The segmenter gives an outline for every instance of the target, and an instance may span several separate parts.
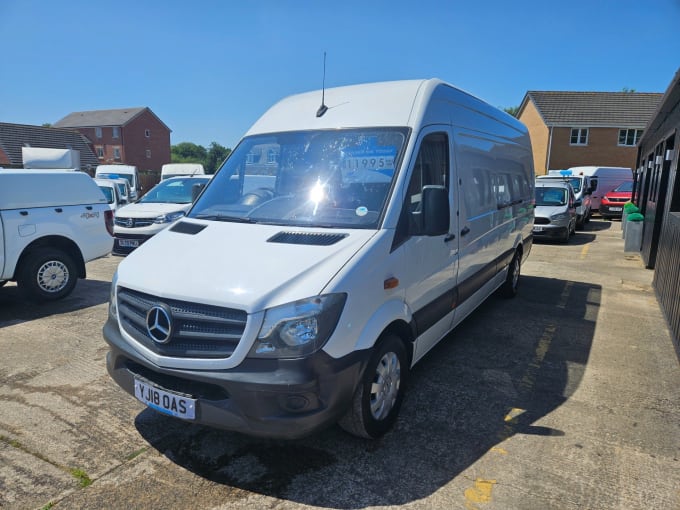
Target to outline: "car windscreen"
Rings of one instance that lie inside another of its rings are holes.
[[[633,190],[633,182],[631,181],[626,181],[621,184],[617,187],[616,187],[614,191],[619,192],[632,192]]]
[[[409,133],[408,128],[364,128],[291,132],[252,136],[244,139],[225,162],[189,213],[188,217],[226,221],[275,224],[285,226],[305,226],[349,228],[376,228],[386,204]]]
[[[175,203],[184,204],[191,203],[196,193],[194,190],[208,182],[209,178],[199,178],[190,177],[186,178],[175,178],[163,181],[156,185],[139,200],[138,203]]]

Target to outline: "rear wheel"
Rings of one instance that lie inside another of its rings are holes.
[[[408,374],[408,357],[402,340],[394,334],[388,334],[376,345],[352,400],[352,406],[339,422],[341,428],[354,435],[366,438],[377,438],[385,434],[393,425],[397,418],[403,398],[405,385]]]
[[[48,301],[59,299],[69,294],[74,288],[78,278],[76,265],[72,258],[66,253],[56,249],[47,249],[28,254],[18,272],[17,283],[20,289],[33,299]]]
[[[519,282],[521,267],[521,253],[517,250],[508,268],[506,280],[501,287],[501,295],[507,298],[511,298],[517,295],[517,291]]]

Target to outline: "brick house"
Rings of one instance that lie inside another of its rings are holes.
[[[636,145],[642,135],[644,128],[654,113],[664,94],[660,93],[527,91],[516,116],[528,127],[533,147],[535,172],[540,175],[548,171],[588,165],[626,167],[635,168],[637,153]]]
[[[54,124],[54,127],[74,129],[89,139],[99,160],[99,164],[122,164],[135,165],[140,170],[151,170],[160,172],[162,165],[171,162],[170,129],[147,107],[75,112],[71,113]]]
[[[75,131],[68,129],[8,123],[0,123],[0,166],[8,168],[23,168],[22,147],[29,147],[79,150],[81,170],[92,174],[99,161],[86,137]]]

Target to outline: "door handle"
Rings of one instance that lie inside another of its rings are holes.
[[[461,236],[464,236],[470,232],[470,231],[469,227],[465,226],[461,231]]]
[[[447,243],[455,239],[455,234],[449,234],[444,238],[444,242]]]

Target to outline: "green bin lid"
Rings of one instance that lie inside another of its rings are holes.
[[[629,221],[642,221],[644,220],[644,216],[642,214],[635,212],[634,213],[628,214],[627,219]]]
[[[624,210],[628,213],[632,213],[639,212],[639,208],[636,206],[631,202],[626,202],[623,207],[624,207]]]

